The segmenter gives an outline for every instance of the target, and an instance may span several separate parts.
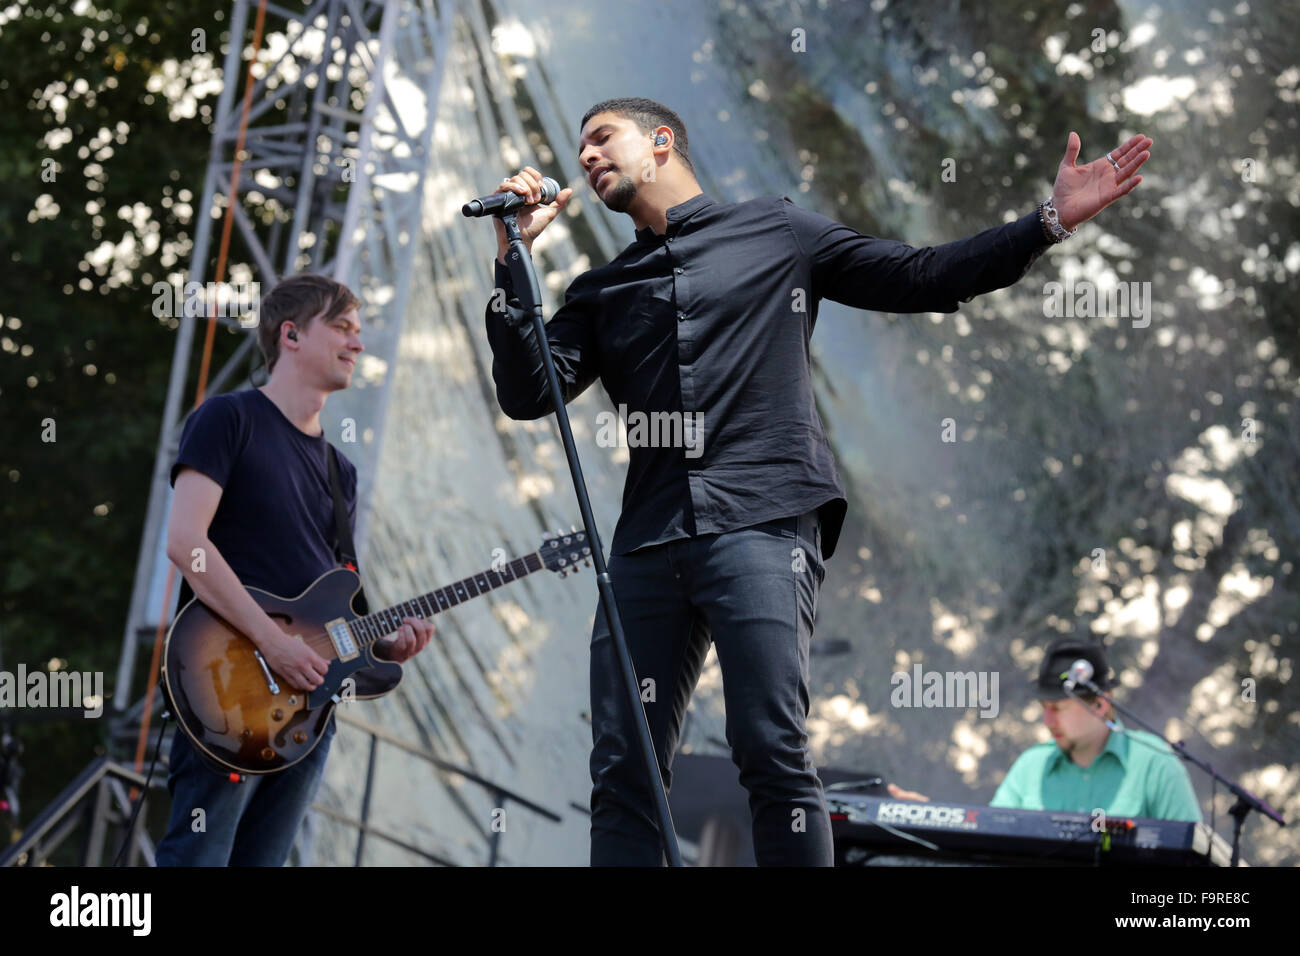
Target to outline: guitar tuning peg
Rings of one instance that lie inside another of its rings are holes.
[[[584,562],[585,566],[591,567],[592,565],[591,559],[588,556]]]
[[[571,532],[576,533],[577,529],[576,530],[576,525],[571,524]]]

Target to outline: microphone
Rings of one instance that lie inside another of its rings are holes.
[[[1082,683],[1089,688],[1094,672],[1093,665],[1085,659],[1078,659],[1070,667],[1064,685],[1067,690],[1073,690],[1075,686]]]
[[[1095,694],[1100,693],[1100,689],[1092,682],[1095,667],[1085,659],[1078,659],[1070,666],[1064,685],[1067,691],[1072,694],[1076,684],[1082,684],[1085,689]],[[1112,731],[1118,733],[1123,731],[1116,720],[1100,717],[1103,723]]]
[[[500,214],[521,207],[531,205],[524,197],[512,191],[507,191],[471,200],[462,207],[462,215],[467,218],[473,218]],[[557,182],[548,176],[542,179],[541,198],[536,205],[540,205],[553,203],[561,190]]]

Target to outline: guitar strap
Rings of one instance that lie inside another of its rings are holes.
[[[355,551],[340,479],[340,470],[337,458],[337,452],[332,444],[328,444],[328,466],[335,513],[335,553],[342,565],[359,573]],[[358,593],[354,601],[354,605],[359,613],[364,615],[369,613],[368,604],[363,587]]]
[[[360,576],[339,475],[340,471],[335,446],[328,444],[328,460],[331,486],[335,510],[336,555],[342,564]],[[375,673],[376,667],[362,668],[353,674],[355,694],[362,699],[384,694],[397,683],[391,673],[395,669],[400,673],[400,665],[380,661],[377,667],[382,673]],[[357,613],[364,616],[370,612],[363,586],[353,599],[353,606]]]

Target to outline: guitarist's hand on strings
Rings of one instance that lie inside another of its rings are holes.
[[[417,618],[407,617],[400,628],[390,637],[375,644],[375,656],[397,663],[402,663],[414,656],[427,646],[435,629],[430,622]]]
[[[303,642],[286,634],[277,627],[272,626],[274,633],[269,633],[256,643],[271,670],[285,680],[292,688],[302,691],[310,691],[319,687],[329,667],[328,662]]]

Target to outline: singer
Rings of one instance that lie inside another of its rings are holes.
[[[1152,141],[1140,135],[1087,166],[1075,166],[1080,140],[1072,133],[1050,198],[1019,220],[943,246],[920,248],[868,236],[777,197],[723,204],[702,192],[691,162],[686,128],[676,113],[661,104],[640,98],[606,100],[582,118],[578,155],[590,187],[607,207],[632,218],[636,239],[611,262],[575,278],[547,328],[566,403],[600,379],[614,404],[639,413],[691,416],[700,426],[676,448],[655,444],[632,448],[621,513],[613,538],[610,570],[638,679],[654,681],[644,705],[666,787],[683,719],[711,639],[717,648],[724,684],[727,740],[750,798],[756,859],[760,865],[833,865],[832,843],[823,790],[808,751],[809,651],[820,588],[848,506],[814,401],[809,344],[822,297],[860,308],[896,312],[954,312],[962,301],[1016,282],[1046,247],[1134,188]],[[591,698],[593,723],[591,864],[660,866],[663,861],[647,784],[633,748],[633,715],[626,710],[604,614],[598,611],[591,641]],[[530,317],[519,307],[504,260],[508,245],[499,219],[495,284],[505,292],[505,310],[485,310],[498,400],[506,415],[522,421],[553,412]],[[564,188],[553,204],[525,207],[517,221],[528,247],[573,196]],[[528,166],[499,185],[536,205],[541,198],[541,174]]]

